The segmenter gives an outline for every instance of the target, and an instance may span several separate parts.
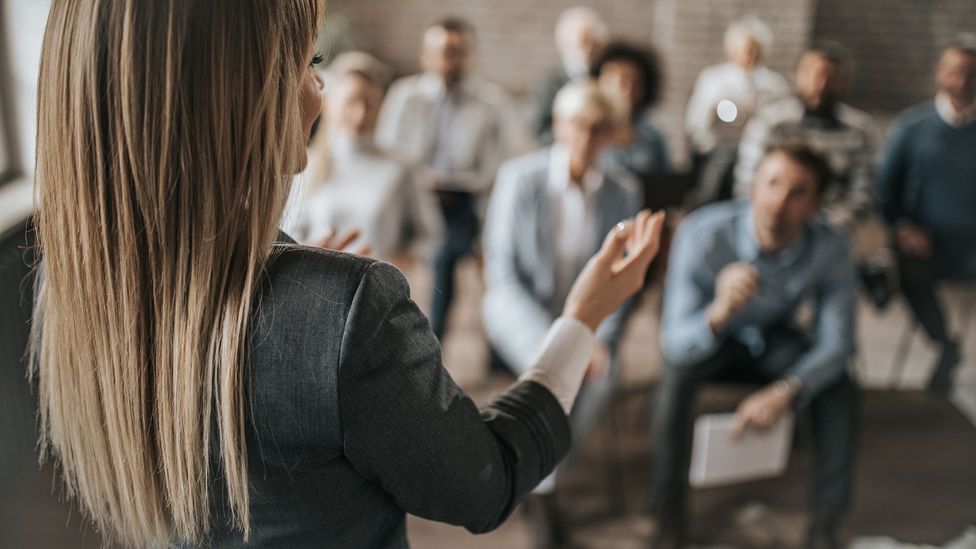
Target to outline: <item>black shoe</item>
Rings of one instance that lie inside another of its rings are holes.
[[[952,388],[952,376],[953,372],[960,361],[960,355],[958,343],[952,342],[946,342],[943,347],[942,353],[938,361],[928,384],[928,391],[934,394],[941,395],[948,395]]]
[[[535,533],[536,547],[540,549],[566,549],[571,547],[568,531],[557,507],[554,494],[549,493],[545,494],[531,494],[526,499],[527,515]]]
[[[804,549],[841,549],[842,545],[839,538],[838,531],[838,521],[832,520],[814,519],[811,523],[804,545]]]
[[[683,506],[675,506],[673,507],[662,507],[656,514],[656,531],[651,541],[651,549],[683,549],[688,547],[688,526],[687,513]]]
[[[858,264],[858,273],[863,291],[879,311],[883,311],[889,305],[894,293],[886,268],[883,264],[869,263]]]

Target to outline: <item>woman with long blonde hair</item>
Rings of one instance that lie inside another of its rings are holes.
[[[550,471],[569,445],[565,413],[577,392],[592,341],[592,327],[637,289],[657,246],[661,218],[645,213],[615,230],[580,279],[536,364],[523,380],[480,412],[443,369],[438,345],[396,268],[357,256],[296,245],[276,230],[291,176],[305,166],[304,146],[321,104],[312,45],[324,11],[320,0],[54,0],[44,38],[39,89],[37,161],[39,269],[32,342],[32,372],[39,392],[42,448],[59,465],[68,491],[103,535],[126,545],[405,547],[405,511],[483,531],[498,525],[527,491]]]

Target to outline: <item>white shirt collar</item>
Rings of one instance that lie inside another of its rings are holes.
[[[569,160],[569,150],[562,146],[557,144],[551,147],[548,180],[550,189],[562,193],[571,187]],[[602,186],[604,178],[603,174],[592,166],[584,175],[582,185],[584,196],[590,197]]]
[[[976,102],[971,104],[961,111],[956,110],[947,94],[943,92],[939,92],[936,96],[935,101],[935,108],[940,117],[949,125],[958,128],[966,125],[976,120]]]

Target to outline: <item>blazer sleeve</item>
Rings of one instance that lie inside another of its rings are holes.
[[[441,363],[441,349],[425,318],[410,298],[406,280],[394,267],[376,262],[365,271],[352,303],[342,338],[338,391],[345,456],[361,475],[380,485],[404,511],[421,517],[462,526],[475,533],[489,531],[501,524],[525,494],[550,472],[570,447],[569,423],[557,399],[540,384],[524,380],[480,410],[454,382]]]

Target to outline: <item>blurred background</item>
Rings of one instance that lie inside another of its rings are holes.
[[[871,115],[882,136],[900,111],[934,96],[933,70],[944,45],[962,33],[976,32],[976,0],[606,0],[575,3],[539,0],[333,0],[318,44],[327,61],[345,51],[366,51],[388,65],[398,77],[418,73],[421,38],[429,24],[448,15],[465,19],[477,32],[472,71],[508,92],[515,118],[530,127],[535,91],[560,58],[553,37],[555,21],[567,7],[588,5],[605,20],[611,37],[654,49],[661,61],[664,89],[650,116],[663,134],[674,172],[688,172],[693,166],[685,125],[686,107],[701,69],[724,61],[723,36],[729,24],[745,16],[757,16],[767,23],[774,38],[765,55],[766,65],[789,80],[803,51],[826,39],[843,44],[850,56],[847,103]],[[846,526],[848,542],[863,549],[910,546],[976,547],[976,311],[976,286],[972,282],[939,288],[947,301],[949,323],[961,333],[962,359],[949,398],[934,398],[923,390],[938,351],[917,328],[901,298],[880,309],[862,296],[858,314],[860,351],[854,368],[868,395],[864,402],[857,471],[856,505]],[[0,0],[0,401],[0,547],[98,547],[102,542],[63,498],[50,463],[40,468],[34,451],[34,405],[25,374],[23,351],[28,331],[30,296],[30,220],[38,59],[49,2],[45,0]],[[650,398],[662,367],[659,344],[660,284],[653,284],[643,294],[626,327],[620,353],[622,380],[604,420],[581,444],[582,454],[560,481],[559,498],[568,515],[574,541],[583,547],[644,547],[655,528],[645,500],[654,451],[650,438]],[[787,474],[775,479],[695,491],[691,501],[703,547],[799,547],[805,523],[806,473],[812,459],[809,433],[799,430]],[[456,296],[444,338],[445,364],[456,380],[481,402],[510,384],[512,378],[491,370],[480,308],[484,287],[479,260],[468,258],[458,266]],[[410,517],[410,544],[416,548],[535,547],[533,527],[525,513],[518,511],[496,532],[480,536]],[[728,410],[742,394],[725,387],[711,387],[702,399],[700,410]],[[430,296],[432,270],[420,263],[408,269],[416,301],[425,305]]]

